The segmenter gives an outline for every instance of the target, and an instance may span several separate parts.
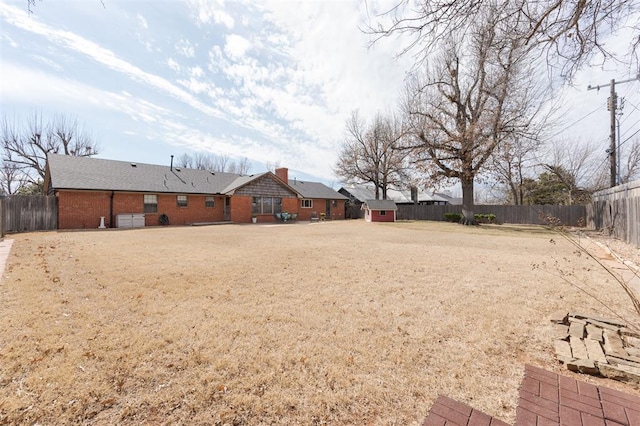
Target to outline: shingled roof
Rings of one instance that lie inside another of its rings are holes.
[[[214,172],[203,170],[120,161],[83,157],[49,154],[47,169],[47,181],[45,185],[56,190],[64,189],[124,191],[170,193],[201,194],[223,194],[238,188],[263,175],[242,176],[238,174]]]
[[[271,172],[249,175],[245,175],[149,164],[84,157],[49,154],[45,187],[55,189],[123,191],[194,194],[224,194],[231,195],[236,190]],[[290,188],[304,198],[327,199],[347,199],[343,195],[321,183],[296,180],[289,180],[288,184]]]
[[[371,210],[389,210],[396,211],[397,207],[396,203],[392,200],[382,200],[370,199],[364,201],[364,206]]]
[[[296,179],[292,180],[288,181],[289,186],[296,190],[303,198],[310,199],[320,199],[343,200],[349,199],[348,198],[324,184],[317,182],[300,181]]]

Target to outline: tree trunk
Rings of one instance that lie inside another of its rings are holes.
[[[468,180],[461,179],[462,191],[463,198],[462,203],[462,217],[460,223],[464,225],[477,225],[474,215],[474,179]]]

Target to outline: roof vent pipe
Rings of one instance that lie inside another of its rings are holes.
[[[170,170],[171,172],[173,168],[173,163],[174,155],[171,155]]]

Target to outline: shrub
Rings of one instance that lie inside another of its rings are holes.
[[[444,213],[444,217],[445,221],[452,222],[460,222],[462,215],[457,213]]]
[[[475,214],[474,217],[477,223],[494,223],[496,218],[495,214]]]

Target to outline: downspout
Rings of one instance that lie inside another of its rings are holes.
[[[109,219],[110,217],[109,224],[109,228],[113,228],[113,207],[114,191],[111,191],[110,200],[110,206]]]

